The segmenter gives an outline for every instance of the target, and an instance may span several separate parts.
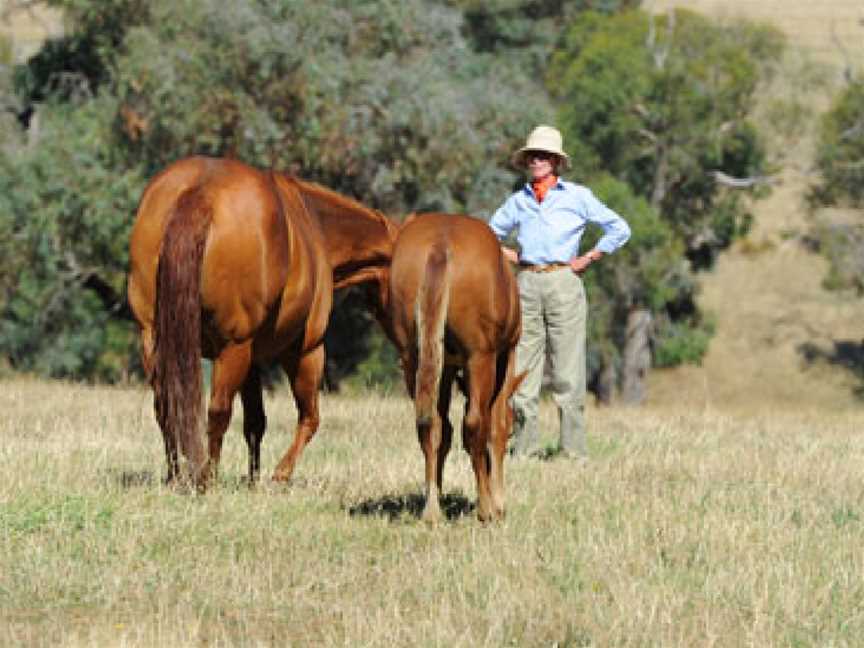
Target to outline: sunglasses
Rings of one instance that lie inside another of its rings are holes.
[[[554,154],[546,151],[532,150],[524,152],[524,156],[527,161],[531,161],[533,159],[544,160],[552,160],[558,157]]]

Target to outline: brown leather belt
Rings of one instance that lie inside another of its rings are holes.
[[[570,267],[568,263],[557,262],[546,264],[531,264],[520,262],[518,267],[522,270],[526,270],[531,272],[544,273]]]

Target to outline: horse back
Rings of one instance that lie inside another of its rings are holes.
[[[206,341],[207,355],[213,355],[223,344],[255,338],[256,357],[267,357],[278,354],[286,344],[304,335],[310,312],[320,310],[320,292],[329,288],[326,278],[321,286],[313,232],[289,213],[278,192],[271,175],[235,160],[194,157],[175,162],[153,179],[142,197],[130,244],[130,302],[143,328],[152,320],[157,264],[167,222],[178,208],[207,210],[210,220],[201,268],[201,307],[205,314],[202,333]]]
[[[447,255],[448,295],[446,325],[448,333],[456,339],[464,350],[492,351],[507,348],[518,339],[519,316],[518,293],[513,276],[500,250],[500,245],[486,223],[471,217],[448,214],[421,214],[404,226],[395,244],[390,276],[391,288],[391,308],[394,312],[394,321],[402,320],[403,328],[413,328],[413,307],[425,276],[429,256],[435,250],[445,250]]]
[[[198,185],[208,166],[209,159],[196,157],[181,160],[170,165],[151,180],[143,192],[136,214],[130,236],[130,264],[128,290],[129,303],[134,315],[142,328],[152,328],[156,295],[156,273],[166,225],[183,193]]]

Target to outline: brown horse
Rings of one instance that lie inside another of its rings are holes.
[[[239,389],[244,410],[244,434],[249,450],[249,481],[257,479],[265,424],[259,365],[277,359],[287,373],[299,414],[293,444],[275,469],[274,480],[289,480],[301,452],[316,431],[319,423],[318,390],[324,367],[323,337],[330,313],[335,288],[384,278],[398,228],[380,213],[322,187],[271,171],[261,171],[234,160],[193,157],[171,164],[151,181],[142,196],[130,240],[129,302],[141,331],[142,361],[154,391],[154,405],[165,443],[169,482],[179,477],[178,446],[187,459],[193,483],[202,491],[218,468],[224,434],[231,418],[233,398]],[[200,356],[213,360],[207,427],[209,455],[206,459],[200,438],[202,390]]]
[[[501,252],[498,242],[486,224],[471,217],[442,214],[425,214],[407,219],[394,245],[389,282],[389,332],[399,351],[409,394],[415,399],[417,433],[425,458],[426,502],[422,518],[435,522],[441,515],[439,500],[444,462],[451,446],[452,430],[448,415],[453,384],[456,379],[468,399],[463,424],[463,446],[470,455],[477,485],[479,518],[484,521],[504,516],[503,458],[512,425],[512,411],[508,400],[523,377],[514,377],[515,349],[521,330],[518,289],[512,273]]]

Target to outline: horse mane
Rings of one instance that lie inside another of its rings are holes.
[[[291,174],[282,174],[285,179],[296,186],[304,205],[309,209],[308,198],[333,205],[337,210],[342,210],[362,213],[377,221],[384,226],[391,239],[394,240],[399,228],[398,224],[381,211],[367,206],[355,199],[315,182],[303,179]]]
[[[354,199],[322,185],[311,181],[305,180],[293,175],[284,174],[285,178],[296,185],[304,199],[308,196],[314,198],[333,204],[335,203],[336,207],[348,210],[366,212],[376,215],[384,215],[377,211],[366,206]]]

